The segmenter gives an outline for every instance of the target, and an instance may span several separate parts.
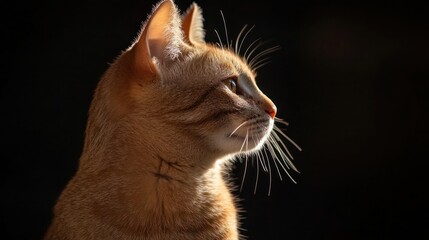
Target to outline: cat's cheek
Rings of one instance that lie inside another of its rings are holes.
[[[244,137],[231,136],[231,137],[227,134],[223,132],[224,133],[218,133],[213,135],[213,137],[212,142],[215,148],[222,154],[231,154],[240,152],[240,150],[242,146],[245,139]]]
[[[241,124],[232,131],[224,141],[236,151],[245,153],[257,151],[262,149],[272,132],[274,125],[274,120],[268,116],[259,115],[258,117],[254,117],[249,119]]]
[[[247,152],[256,148],[259,142],[252,138],[246,131],[238,133],[237,134],[238,130],[233,134],[229,131],[222,130],[212,135],[212,141],[211,141],[214,146],[214,148],[218,150],[220,154],[236,154],[242,152]]]

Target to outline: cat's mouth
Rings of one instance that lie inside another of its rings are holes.
[[[253,118],[236,125],[233,129],[228,132],[218,132],[223,134],[216,138],[217,145],[218,143],[222,150],[231,153],[248,152],[252,152],[261,149],[267,140],[270,135],[273,128],[273,122],[266,119],[260,118]]]

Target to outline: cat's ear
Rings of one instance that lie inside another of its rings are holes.
[[[132,47],[135,57],[136,67],[140,70],[146,73],[157,74],[156,65],[154,61],[161,62],[167,62],[176,59],[181,53],[181,45],[183,45],[183,38],[181,26],[181,20],[177,8],[172,0],[163,0],[155,6],[152,13],[144,24],[140,35],[138,39]]]
[[[190,44],[193,45],[196,43],[205,43],[204,36],[205,38],[205,32],[203,26],[203,22],[202,11],[200,7],[195,3],[192,3],[191,5],[183,16],[182,21],[182,28],[184,32],[185,36],[185,40]]]

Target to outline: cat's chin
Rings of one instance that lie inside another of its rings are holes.
[[[221,151],[228,154],[246,153],[249,152],[257,151],[262,148],[266,141],[268,137],[269,133],[265,133],[262,137],[257,137],[249,135],[245,135],[235,134],[232,135],[226,134],[216,139],[216,144]]]
[[[266,141],[269,134],[268,133],[263,136],[264,137],[238,136],[234,135],[229,137],[233,141],[237,142],[239,147],[238,152],[252,152],[261,149]]]

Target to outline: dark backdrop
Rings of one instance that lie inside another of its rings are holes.
[[[280,1],[216,1],[197,1],[204,11],[207,41],[216,42],[215,28],[223,35],[222,10],[228,26],[229,37],[234,39],[244,24],[256,25],[248,37],[249,41],[259,38],[269,41],[267,47],[279,45],[281,50],[271,54],[271,63],[259,70],[257,79],[261,88],[278,106],[278,116],[288,121],[287,134],[304,149],[301,153],[289,145],[300,173],[292,173],[298,184],[286,178],[282,181],[274,174],[271,195],[268,197],[268,175],[260,172],[257,190],[254,194],[256,168],[249,165],[243,189],[237,194],[244,210],[243,231],[251,239],[389,239],[395,236],[410,240],[421,234],[428,236],[427,224],[428,212],[427,186],[428,100],[428,7],[409,1],[314,1],[308,0]],[[115,57],[130,44],[155,1],[35,1],[28,3],[19,1],[3,6],[1,105],[2,166],[1,171],[1,214],[2,239],[40,239],[49,224],[55,200],[75,171],[82,148],[84,132],[89,104],[98,79]],[[243,174],[244,164],[238,162],[233,172],[239,186]],[[192,1],[177,1],[178,6],[184,11]]]

